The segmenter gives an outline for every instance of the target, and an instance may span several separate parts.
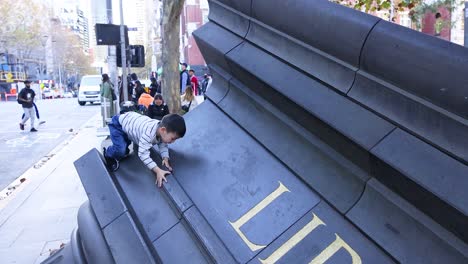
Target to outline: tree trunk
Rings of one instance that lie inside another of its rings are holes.
[[[162,77],[162,90],[163,96],[169,108],[171,113],[179,113],[181,109],[180,88],[180,81],[179,64],[180,56],[179,49],[180,41],[179,37],[180,33],[180,16],[184,2],[184,0],[163,0],[163,23],[162,63],[163,70]]]

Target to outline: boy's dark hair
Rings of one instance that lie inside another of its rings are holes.
[[[191,72],[195,73],[196,72],[192,69],[190,69],[189,72]]]
[[[164,116],[160,123],[160,127],[165,127],[168,133],[174,132],[175,133],[181,138],[185,135],[186,131],[186,129],[185,122],[183,117],[177,114],[169,114],[165,116]]]
[[[441,17],[441,13],[437,12],[435,15],[435,17],[436,19]]]

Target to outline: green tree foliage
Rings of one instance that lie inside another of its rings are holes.
[[[51,47],[53,50],[53,55],[56,66],[60,65],[64,72],[81,75],[92,74],[96,74],[95,70],[91,66],[91,57],[83,52],[79,36],[72,32],[70,29],[63,27],[57,19],[51,19],[49,36],[51,43]],[[53,71],[58,72],[57,68]]]
[[[366,12],[373,12],[377,11],[386,10],[390,11],[392,7],[392,1],[388,0],[331,0],[333,2],[353,8],[359,10]],[[393,7],[395,12],[402,11],[409,9],[411,10],[422,2],[422,0],[393,0]]]
[[[53,59],[56,65],[60,64],[63,69],[84,74],[95,72],[91,67],[91,60],[83,51],[79,37],[68,29],[63,27],[60,23],[59,19],[55,18],[50,7],[45,5],[41,1],[29,0],[2,0],[0,7],[0,41],[0,52],[8,52],[16,55],[20,60],[25,59],[30,59],[44,63],[44,50],[46,46],[46,40],[51,44],[46,47],[53,49]],[[57,69],[52,70],[57,71]]]
[[[0,6],[0,26],[0,39],[4,52],[8,47],[10,51],[15,51],[21,57],[28,57],[31,53],[38,45],[41,46],[41,40],[43,36],[47,31],[47,26],[44,22],[44,14],[47,14],[47,8],[36,1],[30,0],[2,0],[2,4]]]

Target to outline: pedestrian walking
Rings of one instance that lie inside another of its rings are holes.
[[[138,80],[134,83],[135,89],[135,95],[134,100],[135,98],[135,102],[137,105],[140,98],[141,95],[145,93],[145,90],[143,86],[139,80]]]
[[[193,93],[193,89],[189,84],[185,90],[185,92],[181,97],[181,107],[184,112],[188,112],[198,106],[198,103]]]
[[[161,92],[161,88],[159,84],[157,83],[157,79],[153,77],[151,77],[150,80],[151,80],[150,89],[150,94],[153,98],[156,94],[160,94]]]
[[[102,74],[102,82],[100,86],[100,88],[101,100],[104,101],[109,102],[109,117],[115,115],[114,99],[115,100],[117,99],[114,90],[114,86],[110,81],[108,74]]]
[[[180,80],[180,92],[181,94],[185,93],[185,88],[186,90],[187,85],[191,85],[191,82],[189,74],[187,70],[187,64],[185,63],[180,63],[181,67]]]
[[[21,130],[24,130],[25,124],[30,118],[31,126],[30,132],[37,132],[37,131],[34,126],[35,116],[35,111],[33,106],[33,102],[35,97],[35,93],[33,89],[32,90],[30,86],[31,82],[27,79],[25,82],[24,80],[25,88],[22,89],[18,95],[18,103],[21,104],[24,112],[24,116],[21,121],[19,125]]]
[[[129,95],[129,97],[136,105],[138,101],[138,98],[136,98],[136,94],[137,82],[139,83],[138,77],[136,73],[131,73],[129,79],[128,89]],[[130,96],[131,94],[131,98]],[[141,83],[140,84],[141,86]]]
[[[206,93],[210,87],[212,83],[212,79],[211,74],[204,74],[204,78],[202,82],[202,93],[205,99],[206,99]]]
[[[39,111],[36,104],[33,101],[33,108],[34,106],[36,116],[38,121],[39,121],[39,125],[41,125],[45,123],[47,121],[44,121],[40,120],[40,116]],[[23,113],[21,119],[25,118],[25,113]]]
[[[201,88],[198,79],[195,74],[195,71],[191,69],[192,70],[189,70],[190,81],[193,89],[194,91],[194,95],[197,96],[197,95],[201,95]]]

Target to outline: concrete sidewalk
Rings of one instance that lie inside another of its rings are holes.
[[[0,201],[0,263],[4,264],[11,263],[39,263],[49,256],[49,250],[58,249],[61,243],[68,243],[72,231],[77,225],[76,217],[79,207],[87,198],[73,163],[77,159],[92,148],[99,148],[103,139],[97,136],[97,128],[101,126],[101,117],[97,115],[92,118],[70,139],[60,145],[29,170],[17,180],[19,185],[8,198]],[[26,179],[23,184],[19,184],[20,178]]]

